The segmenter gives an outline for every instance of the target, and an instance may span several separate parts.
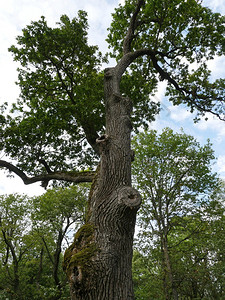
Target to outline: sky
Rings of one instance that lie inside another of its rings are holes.
[[[19,95],[19,88],[15,84],[17,77],[17,72],[16,70],[19,65],[13,61],[12,55],[8,52],[8,48],[12,45],[16,43],[16,36],[20,35],[23,28],[30,24],[31,21],[38,21],[41,16],[45,16],[49,26],[54,26],[59,20],[61,15],[65,14],[72,18],[77,15],[77,11],[81,9],[87,11],[90,29],[89,30],[89,43],[99,46],[100,51],[107,52],[107,44],[105,41],[107,34],[107,29],[110,25],[111,19],[111,14],[122,0],[8,0],[6,1],[0,1],[0,64],[1,68],[0,75],[0,104],[6,101],[10,103],[15,102]],[[217,159],[214,169],[223,178],[225,178],[225,137],[225,124],[209,114],[207,122],[202,120],[196,124],[193,121],[193,115],[187,111],[186,107],[172,106],[164,96],[165,85],[163,83],[155,97],[162,102],[162,112],[150,126],[151,129],[161,130],[165,127],[169,127],[178,132],[183,128],[184,132],[192,135],[203,145],[209,138],[212,143]],[[44,189],[40,187],[40,183],[25,186],[20,178],[8,178],[5,172],[0,171],[0,194],[23,193],[33,196],[44,193]],[[221,57],[210,63],[213,77],[217,78],[221,77],[225,77],[225,57]],[[219,12],[225,15],[225,4],[224,0],[206,0],[202,3],[209,7],[215,12]],[[0,159],[4,159],[4,155],[0,151]]]

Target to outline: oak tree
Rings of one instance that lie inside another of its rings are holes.
[[[21,90],[20,98],[13,106],[10,115],[1,114],[0,149],[6,154],[7,160],[0,160],[0,166],[19,175],[26,185],[40,180],[45,187],[51,179],[77,183],[92,180],[86,223],[75,236],[74,242],[65,254],[64,267],[70,283],[72,299],[134,299],[131,270],[133,237],[137,210],[141,201],[139,193],[131,186],[131,163],[133,156],[130,145],[130,136],[132,128],[136,129],[152,120],[158,111],[158,104],[150,101],[150,95],[154,95],[160,81],[167,81],[167,93],[174,104],[185,104],[200,117],[209,111],[221,119],[224,117],[224,79],[210,80],[210,72],[207,67],[207,61],[218,55],[224,55],[225,49],[224,28],[224,17],[201,5],[201,1],[189,0],[133,0],[127,1],[115,10],[107,41],[111,49],[111,56],[116,59],[115,66],[101,70],[101,64],[106,61],[96,46],[88,46],[87,31],[88,27],[86,13],[81,10],[73,20],[63,15],[56,28],[50,28],[44,18],[26,27],[17,39],[17,45],[10,48],[15,60],[20,63],[18,84]]]

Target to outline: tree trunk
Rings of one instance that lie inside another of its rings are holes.
[[[176,287],[174,285],[173,274],[172,272],[170,259],[169,254],[168,246],[167,237],[162,237],[162,248],[164,259],[164,266],[165,280],[164,284],[165,292],[166,299],[171,299],[170,295],[169,297],[170,291],[172,291],[172,299],[177,300],[178,300],[178,295]]]
[[[61,284],[58,275],[59,264],[60,260],[61,248],[63,238],[62,229],[59,229],[58,235],[56,243],[56,248],[54,252],[53,265],[53,276],[55,283],[60,292],[61,288]]]
[[[136,218],[136,214],[141,202],[140,194],[131,187],[131,170],[132,152],[130,146],[130,134],[132,128],[130,118],[130,114],[132,110],[132,104],[129,99],[121,97],[119,89],[119,83],[120,79],[118,74],[116,68],[105,69],[106,128],[106,133],[97,140],[100,151],[100,163],[97,174],[93,182],[89,198],[89,216],[86,224],[79,230],[75,236],[74,243],[67,249],[64,259],[64,269],[66,270],[71,289],[71,299],[76,300],[128,300],[134,299],[132,279],[132,254],[133,238]]]
[[[58,291],[57,295],[53,298],[56,300],[61,298],[62,290],[62,285],[59,278],[59,265],[60,261],[61,249],[63,238],[63,233],[61,227],[59,230],[56,244],[56,248],[54,253],[53,264],[53,275],[54,281]]]

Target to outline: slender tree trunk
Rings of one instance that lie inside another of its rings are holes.
[[[58,275],[59,264],[60,260],[61,248],[63,238],[62,229],[60,229],[58,233],[57,241],[56,242],[56,248],[54,253],[53,264],[53,277],[56,285],[59,291],[61,291],[61,284]]]
[[[43,259],[44,251],[44,247],[42,247],[40,253],[40,257],[39,266],[36,278],[36,283],[39,288],[41,276],[43,271]]]
[[[174,285],[173,275],[171,265],[169,254],[167,238],[163,236],[162,241],[162,247],[164,259],[164,263],[165,281],[166,281],[164,286],[165,286],[166,299],[170,299],[169,292],[170,289],[172,292],[172,299],[177,300],[178,300],[178,295],[176,287]]]
[[[59,267],[60,259],[61,249],[63,238],[63,233],[61,228],[58,233],[58,235],[56,243],[56,248],[54,253],[53,264],[53,276],[55,283],[56,286],[58,290],[58,294],[55,296],[54,300],[60,299],[61,298],[62,290],[62,285],[59,278]]]
[[[12,284],[14,293],[17,294],[19,290],[19,286],[20,284],[18,272],[19,270],[19,258],[17,258],[17,257],[14,246],[11,239],[13,238],[5,232],[7,231],[1,230],[2,231],[3,239],[6,245],[7,245],[7,249],[9,249],[11,253],[12,257],[13,271],[13,280]],[[8,253],[7,254],[8,256]]]
[[[70,283],[71,291],[71,299],[76,300],[130,300],[134,299],[132,279],[132,254],[133,238],[136,218],[136,214],[141,202],[140,194],[131,187],[131,170],[132,152],[130,146],[130,135],[132,127],[130,119],[130,115],[132,108],[132,104],[129,99],[121,97],[119,90],[119,79],[115,68],[105,70],[106,125],[106,133],[97,140],[99,146],[101,158],[97,174],[93,184],[89,200],[89,215],[88,222],[78,232],[75,236],[74,242],[65,253],[64,262],[64,266]]]

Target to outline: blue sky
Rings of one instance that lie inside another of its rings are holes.
[[[0,103],[7,101],[11,102],[15,101],[19,94],[19,90],[15,83],[17,79],[17,74],[16,69],[18,66],[12,59],[11,55],[7,50],[15,41],[16,36],[20,34],[22,29],[32,21],[38,21],[43,14],[46,18],[49,25],[54,26],[62,14],[67,14],[70,18],[74,17],[79,9],[83,9],[88,12],[90,29],[89,34],[89,40],[91,44],[99,45],[100,50],[104,52],[107,51],[107,44],[105,40],[107,33],[107,27],[109,27],[113,10],[122,0],[38,0],[9,0],[5,1],[0,1],[0,64],[1,68],[0,77],[1,88],[0,97]],[[215,154],[218,159],[214,167],[221,177],[225,178],[225,124],[210,115],[207,122],[203,120],[196,124],[193,121],[193,115],[189,113],[185,107],[174,107],[163,97],[164,88],[163,84],[156,96],[163,104],[163,111],[149,127],[159,130],[165,127],[169,127],[178,132],[182,126],[185,133],[193,135],[200,143],[204,144],[208,138],[212,141]],[[7,178],[4,172],[0,170],[0,194],[7,194],[16,192],[21,193],[26,193],[30,195],[36,195],[44,192],[39,183],[28,186],[24,186],[23,182],[18,178]],[[225,56],[209,63],[213,73],[214,78],[225,77]],[[213,11],[225,14],[225,4],[224,0],[216,0],[210,1],[206,0],[202,3],[211,8]],[[0,158],[4,159],[3,153],[0,153]]]

